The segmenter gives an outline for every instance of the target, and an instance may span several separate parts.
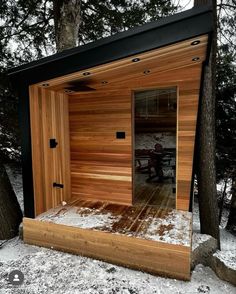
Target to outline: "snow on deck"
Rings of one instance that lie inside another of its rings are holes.
[[[37,217],[40,221],[46,221],[54,223],[87,229],[99,230],[116,234],[120,234],[133,237],[179,245],[187,246],[191,246],[191,227],[192,215],[190,212],[173,210],[164,212],[161,217],[157,214],[153,213],[153,209],[148,212],[143,217],[142,210],[138,216],[132,212],[136,209],[131,207],[125,214],[120,214],[113,211],[97,209],[85,207],[80,207],[65,205],[49,210],[48,212],[44,213]]]

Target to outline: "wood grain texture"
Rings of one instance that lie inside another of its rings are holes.
[[[160,200],[159,205],[153,206],[153,199],[151,198],[142,199],[142,201],[131,206],[123,205],[100,201],[92,201],[76,198],[70,199],[66,205],[60,205],[47,211],[37,217],[38,220],[45,221],[88,229],[96,230],[140,238],[148,240],[162,241],[171,244],[173,243],[190,247],[191,243],[192,227],[191,228],[192,215],[191,213],[182,211],[181,212],[168,207],[166,204],[168,197]],[[177,219],[179,223],[175,223]]]
[[[146,52],[109,63],[85,70],[92,74],[88,76],[84,76],[82,71],[77,72],[50,80],[43,82],[49,84],[49,88],[56,91],[61,91],[69,86],[71,82],[76,81],[85,82],[96,89],[103,88],[105,87],[101,82],[105,80],[117,86],[117,83],[133,78],[141,77],[144,70],[149,69],[153,73],[159,73],[168,70],[184,67],[192,64],[192,58],[199,57],[199,63],[205,60],[206,49],[208,38],[207,34],[171,45],[156,49]],[[200,43],[197,45],[192,47],[191,42],[199,39]],[[130,60],[137,57],[141,60],[135,63]],[[43,83],[38,84],[40,87]]]
[[[68,111],[68,100],[66,94],[58,93],[44,89],[39,88],[35,86],[30,86],[30,108],[31,130],[32,154],[32,163],[34,187],[35,214],[37,215],[61,203],[61,201],[70,199],[71,195],[70,188],[71,188],[70,179],[70,159],[69,136]],[[58,144],[56,148],[51,149],[49,145],[50,138],[54,138],[57,140]],[[64,185],[63,189],[53,188],[53,182],[61,183]]]
[[[118,85],[108,85],[105,91],[101,89],[91,93],[86,93],[69,96],[70,113],[71,149],[72,191],[72,195],[85,198],[124,203],[123,199],[127,198],[132,199],[131,177],[132,169],[132,144],[131,136],[132,130],[131,115],[132,111],[131,107],[132,91],[176,86],[178,91],[177,148],[177,167],[176,172],[177,176],[176,209],[188,210],[189,206],[195,134],[201,71],[201,64],[198,63],[191,66],[166,71],[165,73],[157,73],[146,76],[142,78],[133,78],[119,83],[120,90],[117,90]],[[125,130],[127,135],[127,140],[115,140],[115,134],[116,130]],[[115,192],[119,189],[119,193]]]
[[[191,42],[196,38],[147,52],[140,55],[127,58],[85,70],[92,74],[85,78],[81,72],[74,73],[48,81],[49,85],[45,91],[42,87],[42,83],[32,86],[31,92],[41,93],[38,102],[30,107],[34,117],[31,121],[32,127],[36,130],[36,134],[32,135],[34,142],[33,150],[38,150],[40,144],[44,154],[40,163],[40,155],[35,151],[33,156],[39,167],[34,172],[34,185],[37,192],[36,211],[42,211],[43,207],[49,207],[57,203],[63,196],[44,197],[44,186],[48,186],[52,175],[48,171],[42,172],[50,162],[56,172],[57,161],[65,164],[62,170],[69,170],[68,157],[71,156],[71,195],[88,199],[96,199],[118,203],[127,204],[132,204],[132,160],[133,156],[132,149],[132,92],[141,90],[171,87],[177,87],[179,92],[177,132],[177,182],[176,205],[178,209],[188,210],[189,204],[194,143],[198,102],[202,63],[206,58],[207,36],[200,36],[196,39],[201,41],[197,46],[191,46]],[[67,143],[72,147],[64,159],[62,151],[53,157],[47,154],[45,145],[41,139],[56,124],[62,121],[54,119],[50,126],[47,121],[50,116],[60,118],[56,114],[62,115],[61,108],[53,100],[47,101],[43,98],[46,92],[53,95],[66,97],[63,90],[73,81],[78,82],[84,82],[96,90],[91,92],[73,93],[69,94],[69,112],[70,138]],[[123,141],[115,138],[116,131],[126,131],[126,137]],[[42,123],[41,118],[42,112],[47,114],[47,119]],[[140,57],[140,62],[134,63],[130,61],[135,57]],[[146,69],[151,70],[148,75],[143,74]],[[193,61],[193,57],[199,57],[198,61]],[[38,110],[39,106],[47,111]],[[58,180],[62,179],[59,171]],[[66,197],[70,197],[69,189]],[[109,83],[103,84],[104,79]],[[40,123],[42,128],[37,129]]]
[[[186,280],[190,280],[190,247],[177,245],[125,236],[126,235],[113,234],[105,232],[79,228],[32,219],[24,218],[23,223],[23,232],[24,242],[29,244],[46,247],[81,255],[103,260],[116,264],[140,270],[143,270],[155,274]]]
[[[195,84],[192,89],[186,90],[183,86],[179,88],[179,96],[178,119],[178,130],[177,128],[178,143],[177,158],[178,156],[177,167],[177,191],[176,208],[183,210],[189,210],[190,196],[192,175],[193,161],[195,138],[197,117],[200,86],[200,80],[196,80]],[[199,76],[200,74],[200,68],[199,70]]]
[[[82,95],[69,97],[69,113],[70,135],[71,159],[71,185],[72,197],[76,196],[80,198],[102,200],[117,203],[128,204],[132,204],[131,174],[132,176],[131,161],[131,105],[131,98],[130,91],[126,92],[122,91],[118,93],[95,92],[85,96]],[[116,131],[124,131],[126,135],[125,139],[116,139]]]
[[[194,148],[197,116],[200,87],[202,65],[198,63],[198,64],[177,69],[169,70],[165,72],[149,75],[142,78],[143,79],[138,78],[130,80],[129,79],[119,84],[123,90],[131,88],[132,89],[138,91],[146,89],[151,89],[167,87],[177,86],[178,90],[177,129],[177,157],[176,176],[177,180],[176,189],[176,209],[185,210],[189,210],[190,195],[192,174],[192,169]],[[113,85],[109,85],[110,89],[114,86]]]

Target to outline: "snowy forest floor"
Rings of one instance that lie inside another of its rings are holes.
[[[220,280],[210,268],[199,264],[192,273],[192,277],[190,282],[177,281],[177,280],[158,277],[145,273],[128,269],[118,266],[84,257],[72,255],[25,244],[17,237],[5,243],[0,249],[0,294],[17,293],[21,294],[56,293],[56,294],[65,293],[71,294],[76,293],[97,293],[101,294],[106,293],[113,294],[117,293],[132,294],[144,293],[150,294],[154,293],[161,294],[194,294],[192,293],[232,294],[236,294],[236,288],[227,282]],[[232,267],[236,266],[235,256],[236,248],[235,238],[224,229],[227,218],[227,211],[224,211],[223,220],[221,224],[221,239],[223,259],[227,262],[231,263]],[[20,204],[23,210],[21,173],[19,169],[8,169],[9,174],[18,198]],[[8,278],[8,274],[15,269],[22,271],[24,275],[24,283],[20,286],[14,286],[9,283]],[[197,205],[195,205],[193,223],[193,229],[197,235],[199,231],[199,221]],[[199,241],[200,238],[193,238]]]

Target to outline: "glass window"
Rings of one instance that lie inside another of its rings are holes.
[[[162,116],[166,114],[167,115],[172,112],[174,112],[175,114],[176,108],[176,88],[170,88],[166,89],[162,89],[152,90],[143,91],[135,93],[135,117],[144,117],[146,118]]]

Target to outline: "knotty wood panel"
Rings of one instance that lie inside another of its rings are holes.
[[[70,159],[69,140],[68,107],[68,99],[65,94],[57,93],[34,86],[30,86],[30,108],[31,130],[32,152],[32,161],[34,188],[35,214],[37,215],[61,203],[61,201],[69,199],[71,195],[70,190]],[[57,147],[52,149],[50,148],[49,143],[50,138],[55,138],[58,143]],[[61,183],[64,185],[64,189],[57,188],[53,188],[53,182]]]
[[[72,197],[77,197],[86,199],[108,201],[116,203],[128,204],[132,204],[132,191],[131,186],[132,174],[131,155],[132,151],[131,144],[131,90],[125,91],[120,90],[119,92],[115,92],[96,91],[87,95],[70,96],[69,101],[70,146],[71,154],[71,189]],[[125,139],[116,139],[116,131],[124,131],[126,135]]]
[[[32,219],[23,218],[23,230],[24,242],[29,244],[46,247],[81,255],[103,260],[128,267],[174,278],[186,280],[190,280],[190,247],[148,240],[117,234],[106,233],[106,232],[84,229]]]

